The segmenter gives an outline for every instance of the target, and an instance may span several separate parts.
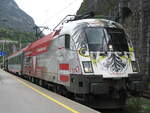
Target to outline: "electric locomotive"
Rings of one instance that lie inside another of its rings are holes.
[[[52,87],[53,90],[60,93],[65,95],[70,94],[75,99],[87,104],[89,106],[96,108],[118,108],[124,106],[129,93],[134,95],[139,94],[142,90],[142,75],[138,72],[140,72],[139,67],[137,62],[132,44],[130,38],[126,33],[123,27],[118,23],[110,20],[100,19],[76,19],[78,20],[68,21],[64,22],[61,26],[49,34],[38,40],[32,43],[25,48],[15,54],[9,56],[6,60],[7,67],[9,71],[17,73],[21,76],[26,78],[41,85],[45,84]],[[15,58],[17,62],[18,61],[15,65]]]

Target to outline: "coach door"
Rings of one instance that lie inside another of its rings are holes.
[[[59,37],[58,40],[58,47],[57,52],[58,68],[58,82],[66,86],[68,86],[70,82],[70,76],[69,67],[69,63],[67,59],[68,49],[69,47],[70,49],[70,36],[68,35],[63,35]]]

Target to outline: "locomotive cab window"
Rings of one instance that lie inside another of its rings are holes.
[[[66,34],[65,37],[65,48],[70,49],[70,35]]]
[[[108,36],[108,43],[107,41],[108,45],[108,49],[111,51],[120,51],[118,52],[127,51],[128,52],[129,51],[128,46],[128,45],[125,33],[124,33],[123,29],[111,28],[106,28]]]
[[[89,47],[89,50],[92,51],[105,51],[106,49],[105,50],[106,46],[105,48],[106,43],[104,31],[104,29],[99,27],[88,27],[90,28],[86,28],[85,30],[88,43]]]

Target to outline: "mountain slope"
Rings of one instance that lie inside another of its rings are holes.
[[[35,26],[34,20],[28,15],[18,7],[18,6],[15,2],[14,0],[0,0],[0,28],[9,28],[18,29],[22,31],[32,32],[33,31],[33,27]]]

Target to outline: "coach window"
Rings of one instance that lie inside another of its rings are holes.
[[[65,37],[65,48],[70,49],[70,35],[66,34]]]

